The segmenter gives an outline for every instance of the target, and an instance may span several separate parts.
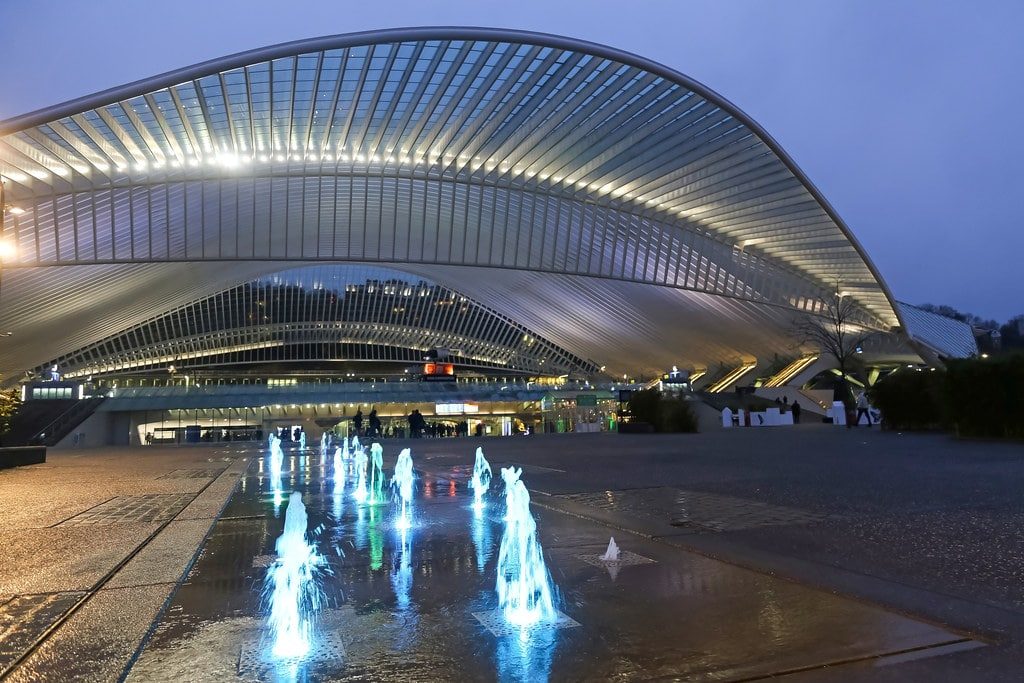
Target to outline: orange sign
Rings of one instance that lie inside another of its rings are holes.
[[[454,367],[452,363],[426,363],[424,366],[424,375],[443,375],[454,376]]]

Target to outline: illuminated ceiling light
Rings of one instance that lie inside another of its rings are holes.
[[[98,162],[94,164],[94,166],[97,170],[104,172],[108,170],[109,170],[109,165],[105,163],[99,162]]]
[[[265,163],[268,161],[268,156],[266,155],[260,155],[259,157],[259,161]]]
[[[176,168],[180,168],[182,165],[181,161],[177,159],[176,159],[171,162],[172,167]]]
[[[9,210],[11,214],[16,215],[21,215],[25,213],[25,209],[18,207],[14,206],[16,207],[10,207]]]
[[[194,159],[190,159],[189,164],[189,165],[193,167],[197,167],[201,164],[199,159],[192,158]]]
[[[283,162],[285,161],[285,157],[283,155],[279,155],[274,159],[279,162]]]
[[[0,243],[0,261],[11,260],[17,255],[17,249],[15,243],[10,240],[2,240]]]
[[[146,170],[148,166],[149,165],[145,162],[138,162],[140,163],[136,163],[135,168],[136,170],[141,171]]]
[[[346,162],[349,161],[349,156],[346,154],[342,154],[340,157],[341,160]]]
[[[323,154],[322,160],[327,161],[331,161],[333,160],[333,156],[329,154],[325,154],[324,156]]]

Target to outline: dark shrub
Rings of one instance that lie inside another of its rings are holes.
[[[657,424],[657,418],[658,410],[661,400],[661,396],[660,392],[653,390],[635,391],[631,397],[628,404],[628,408],[634,422],[641,422],[653,425]]]
[[[1006,438],[1024,438],[1024,370],[1024,355],[1016,354],[987,359],[974,359],[949,361],[946,375],[945,390],[950,413],[950,423],[956,434],[964,436]]]
[[[918,430],[943,428],[946,424],[946,411],[944,371],[919,371],[907,369],[895,372],[876,383],[870,392],[872,402],[882,413],[883,427],[887,429],[903,429]]]
[[[697,419],[690,405],[684,400],[670,396],[664,396],[656,390],[645,390],[634,393],[629,402],[629,408],[633,421],[652,425],[657,432],[697,432]]]

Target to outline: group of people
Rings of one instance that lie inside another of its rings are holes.
[[[380,419],[375,408],[370,411],[368,419],[368,425],[365,434],[363,430],[364,417],[361,409],[358,409],[356,415],[352,418],[352,422],[356,435],[370,437],[379,437],[383,436]]]
[[[848,428],[859,426],[863,417],[868,427],[873,426],[874,421],[871,415],[869,400],[865,392],[861,391],[857,396],[855,400],[856,415],[851,419],[848,412],[847,417],[846,424]],[[788,406],[792,411],[794,424],[799,424],[800,420],[801,407],[795,399],[790,406],[787,396],[780,399],[776,398],[775,403],[781,405],[783,413]]]
[[[407,420],[412,438],[421,438],[425,436],[431,438],[439,438],[461,436],[468,436],[469,429],[468,424],[465,420],[455,423],[442,422],[428,423],[418,409],[414,409],[407,417]],[[482,425],[478,425],[477,437],[483,434]]]
[[[788,408],[791,410],[794,424],[800,424],[801,407],[798,401],[794,400],[790,406],[788,396],[783,396],[782,400],[776,398],[775,403],[782,406],[782,413]]]

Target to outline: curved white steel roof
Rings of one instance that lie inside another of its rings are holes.
[[[862,307],[864,324],[886,330],[899,325],[898,313],[881,278],[845,225],[795,164],[760,127],[722,97],[682,74],[634,55],[567,38],[499,29],[421,28],[371,32],[294,42],[214,60],[0,123],[0,166],[9,205],[5,234],[16,242],[17,256],[5,263],[0,298],[0,330],[10,330],[0,372],[16,372],[82,347],[157,315],[267,273],[311,262],[369,263],[409,271],[460,292],[579,355],[621,370],[659,371],[672,364],[706,365],[795,351],[787,330],[794,315],[815,309],[817,297],[837,284]]]

